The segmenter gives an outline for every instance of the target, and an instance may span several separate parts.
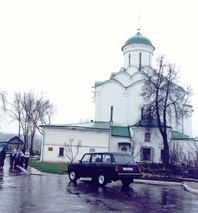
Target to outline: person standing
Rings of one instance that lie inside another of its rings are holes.
[[[21,150],[19,149],[17,149],[16,153],[14,155],[14,169],[17,170],[18,170],[17,166],[20,166],[20,159],[21,155],[20,157]]]
[[[26,149],[24,157],[25,161],[25,169],[29,168],[28,167],[30,154],[28,149],[27,151]]]
[[[2,151],[0,153],[0,166],[2,169],[4,165],[4,161],[6,157],[6,151],[5,147],[1,149]]]
[[[3,168],[3,148],[4,147],[0,146],[0,168]]]
[[[10,167],[12,170],[14,163],[14,159],[16,151],[16,150],[15,148],[12,152],[11,154],[10,152]]]
[[[20,155],[19,162],[19,167],[20,165],[23,169],[24,156],[24,154],[22,150],[19,150],[19,154],[20,152],[19,157]]]

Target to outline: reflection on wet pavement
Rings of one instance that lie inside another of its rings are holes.
[[[68,192],[78,195],[78,197],[83,198],[89,203],[95,206],[96,212],[98,207],[106,211],[119,212],[191,212],[198,212],[198,201],[197,196],[190,193],[184,191],[182,187],[164,186],[159,186],[139,184],[131,184],[130,187],[122,187],[121,183],[108,184],[105,188],[95,186],[89,182],[81,181],[76,184],[69,183]]]
[[[86,180],[79,180],[75,183],[70,182],[67,175],[59,175],[43,173],[37,171],[33,169],[31,172],[35,175],[28,175],[18,172],[9,171],[9,166],[7,161],[3,170],[0,170],[0,212],[13,213],[11,212],[22,213],[37,212],[41,213],[62,212],[131,212],[172,212],[176,213],[181,212],[189,212],[191,213],[198,212],[198,199],[197,195],[186,192],[181,187],[145,185],[143,184],[131,184],[130,187],[123,187],[120,182],[109,184],[105,187],[99,187]]]

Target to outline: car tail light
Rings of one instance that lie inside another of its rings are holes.
[[[115,165],[115,171],[118,172],[119,170],[119,165]]]
[[[140,172],[141,172],[141,168],[138,164],[137,166],[137,170]]]

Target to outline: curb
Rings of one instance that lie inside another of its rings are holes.
[[[193,189],[185,184],[183,184],[184,188],[184,190],[185,190],[194,194],[197,194],[198,196],[198,190]]]
[[[30,173],[28,171],[21,167],[17,165],[16,167],[18,168],[24,173],[28,175],[30,175]]]
[[[134,179],[134,183],[148,184],[155,185],[165,185],[178,186],[182,186],[183,184],[184,183],[172,182],[160,181],[146,180]]]
[[[146,180],[134,179],[134,183],[144,184],[157,185],[172,186],[182,186],[185,188],[183,189],[191,193],[196,194],[198,195],[198,190],[196,190],[190,187],[186,184],[184,183],[172,182],[158,181]]]
[[[16,167],[20,169],[24,174],[31,175],[37,175],[42,176],[42,174],[40,173],[33,173],[30,171],[28,171],[18,165]]]

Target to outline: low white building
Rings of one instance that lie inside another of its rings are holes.
[[[152,124],[138,123],[141,118],[141,110],[143,103],[143,99],[140,94],[143,86],[143,80],[141,71],[142,67],[147,67],[152,70],[152,57],[155,49],[150,40],[142,35],[139,31],[138,33],[127,40],[122,48],[124,59],[124,66],[118,72],[112,73],[110,79],[102,82],[96,81],[94,87],[95,109],[95,122],[80,124],[58,125],[46,125],[42,126],[44,133],[41,154],[41,161],[47,161],[66,162],[67,160],[65,154],[65,143],[69,143],[70,140],[73,140],[72,145],[73,152],[74,154],[78,143],[81,140],[81,146],[76,160],[79,160],[85,152],[112,151],[125,151],[133,153],[135,160],[139,162],[143,161],[159,163],[161,160],[163,153],[163,141],[157,126],[156,120],[154,118]],[[189,109],[190,115],[188,118],[181,118],[180,124],[176,123],[173,116],[169,121],[168,126],[168,139],[170,144],[174,139],[172,134],[178,132],[182,139],[187,135],[185,140],[190,140],[191,132],[192,106],[187,105],[184,107]]]
[[[157,126],[157,121],[154,119],[152,123],[148,125],[144,122],[138,122],[132,126],[122,126],[109,122],[93,122],[80,124],[60,125],[48,125],[42,126],[44,134],[43,139],[41,155],[41,160],[50,162],[69,162],[69,160],[66,156],[65,144],[69,144],[72,139],[72,151],[75,156],[78,143],[81,142],[81,147],[79,148],[79,152],[74,161],[79,161],[83,154],[87,152],[103,152],[110,151],[121,152],[123,151],[132,153],[133,156],[137,162],[158,163],[162,163],[163,147],[163,140]],[[182,150],[191,151],[194,147],[196,143],[198,147],[198,141],[187,136],[177,131],[173,131],[171,127],[168,127],[168,139],[170,147],[177,144],[181,147],[186,147]]]
[[[108,122],[92,122],[88,123],[81,124],[63,125],[48,125],[42,126],[44,134],[41,155],[41,161],[50,161],[65,162],[69,160],[65,156],[65,144],[70,142],[70,140],[73,140],[72,145],[73,153],[76,153],[76,148],[80,140],[82,146],[80,147],[78,156],[77,156],[76,160],[79,160],[84,153],[89,152],[94,152],[117,151],[121,151],[122,148],[126,146],[129,152],[130,142],[131,137],[130,134],[130,128],[126,126],[115,126]]]

